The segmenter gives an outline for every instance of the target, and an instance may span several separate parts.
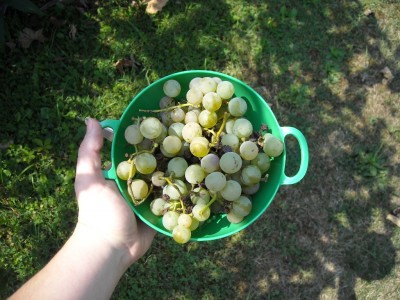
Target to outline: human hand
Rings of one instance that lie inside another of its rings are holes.
[[[117,187],[114,182],[104,179],[101,168],[100,151],[103,145],[103,139],[102,130],[98,122],[93,119],[87,119],[87,131],[84,139],[79,149],[76,173],[75,188],[79,209],[78,221],[75,232],[81,236],[88,242],[92,239],[102,242],[99,244],[123,252],[124,263],[128,266],[142,256],[149,248],[156,232],[136,218],[134,214],[119,192]]]

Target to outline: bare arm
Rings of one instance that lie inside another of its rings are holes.
[[[10,299],[108,299],[111,295],[121,277],[128,267],[143,255],[151,245],[155,232],[137,219],[118,191],[114,183],[104,179],[101,170],[100,153],[103,143],[101,128],[96,120],[89,119],[87,123],[87,132],[79,150],[75,188],[79,209],[78,223],[72,235],[63,247],[47,265],[17,291]]]

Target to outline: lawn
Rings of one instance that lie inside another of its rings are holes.
[[[244,230],[228,238],[209,242],[192,242],[179,246],[171,238],[158,234],[146,255],[125,273],[115,291],[113,299],[400,299],[400,228],[385,218],[400,205],[400,2],[393,0],[312,0],[296,1],[258,0],[171,1],[158,13],[149,15],[141,1],[54,1],[34,1],[42,9],[43,15],[25,12],[12,7],[0,11],[5,26],[0,63],[0,226],[0,298],[5,298],[37,271],[54,255],[70,235],[77,218],[77,207],[73,188],[77,150],[84,134],[84,118],[118,119],[133,97],[145,87],[163,76],[183,70],[202,69],[218,71],[236,77],[255,89],[269,104],[281,126],[293,126],[305,134],[309,145],[310,163],[306,177],[296,185],[281,186],[273,202],[261,218]],[[286,175],[296,174],[300,159],[297,140],[289,136],[285,141],[287,154]],[[110,159],[110,143],[103,150],[104,164]],[[126,58],[127,66],[119,69],[115,63]]]

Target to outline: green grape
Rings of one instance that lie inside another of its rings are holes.
[[[151,176],[151,181],[154,186],[158,187],[162,187],[166,184],[166,180],[164,179],[164,175],[165,175],[163,171],[155,171]]]
[[[228,119],[225,125],[225,129],[226,133],[231,134],[233,134],[233,127],[236,120],[237,119]]]
[[[260,170],[262,174],[263,174],[269,170],[271,163],[270,157],[265,153],[263,152],[261,152],[257,154],[257,155],[252,161],[251,159],[251,164],[256,165]]]
[[[184,124],[180,122],[176,122],[176,123],[171,124],[168,129],[168,135],[172,136],[176,136],[180,139],[182,140],[183,139],[182,135],[182,131],[185,124]]]
[[[185,115],[184,123],[186,124],[192,122],[198,123],[198,114],[201,112],[197,113],[196,111],[192,110],[193,111],[188,111]]]
[[[190,145],[190,152],[195,156],[200,158],[203,157],[208,154],[210,149],[209,145],[209,141],[206,138],[202,137],[194,137],[191,142]]]
[[[179,215],[177,212],[173,211],[168,211],[163,215],[162,219],[162,223],[163,225],[167,230],[171,231],[178,225],[178,221]]]
[[[199,222],[200,224],[199,220],[195,219],[197,218],[192,218],[192,222],[190,228],[189,227],[190,231],[194,231],[195,230],[199,227]]]
[[[172,157],[176,156],[176,154],[172,154],[168,152],[165,150],[163,145],[161,143],[160,148],[160,150],[163,156],[168,158],[172,158]]]
[[[128,191],[133,198],[137,200],[141,200],[145,198],[147,196],[149,189],[148,185],[147,184],[144,180],[140,179],[134,179],[131,184],[131,189],[128,189]]]
[[[147,153],[141,153],[134,158],[134,161],[136,168],[137,171],[142,174],[150,174],[154,171],[157,166],[157,162],[153,154]]]
[[[245,186],[253,185],[260,182],[261,178],[261,174],[262,175],[260,170],[257,166],[253,165],[249,165],[245,167],[244,167],[241,172],[241,181]]]
[[[232,98],[228,103],[228,110],[231,115],[235,117],[240,117],[244,115],[246,113],[247,109],[247,102],[243,99],[239,97],[234,97],[236,98]]]
[[[187,181],[188,182],[192,184],[197,184],[201,183],[204,179],[205,177],[205,173],[202,167],[198,164],[195,164],[188,166],[185,172],[185,178]]]
[[[171,113],[170,111],[164,111],[166,112],[161,112],[160,115],[161,120],[162,124],[163,124],[168,127],[173,123],[175,122],[172,120]]]
[[[256,158],[259,151],[257,144],[251,141],[244,141],[240,146],[239,150],[240,154],[241,157],[245,160],[252,160]]]
[[[166,95],[173,98],[178,96],[181,90],[181,87],[178,81],[172,79],[166,81],[163,86],[163,90],[165,94]]]
[[[150,209],[153,214],[157,216],[161,216],[163,214],[164,208],[166,202],[164,199],[160,198],[155,198],[157,199],[152,200],[150,204]]]
[[[180,157],[174,157],[168,162],[167,169],[168,174],[170,174],[174,173],[174,177],[177,178],[183,178],[188,167],[188,163],[187,162],[184,158]]]
[[[173,155],[175,155],[181,150],[182,146],[182,142],[180,138],[176,136],[170,135],[168,136],[166,136],[162,142],[162,145],[165,151]]]
[[[119,178],[123,180],[127,180],[129,179],[129,175],[131,171],[131,167],[133,172],[132,174],[132,178],[135,175],[136,171],[135,165],[131,166],[133,165],[127,161],[123,161],[119,163],[116,170],[116,173]]]
[[[216,111],[221,107],[222,103],[222,101],[220,97],[217,93],[213,92],[209,92],[203,96],[202,103],[203,107],[207,110],[211,112],[215,112]]]
[[[204,204],[197,204],[193,207],[192,212],[192,213],[195,219],[196,219],[199,221],[203,221],[207,220],[210,216],[211,211],[210,210],[208,206]]]
[[[276,157],[283,153],[283,143],[277,138],[271,134],[270,133],[266,133],[263,137],[264,141],[263,148],[263,150],[268,156],[272,157]]]
[[[189,89],[193,89],[195,88],[200,89],[200,83],[201,79],[200,77],[196,77],[192,79],[189,84]]]
[[[141,122],[140,127],[140,131],[144,137],[150,139],[154,139],[158,137],[162,132],[162,125],[160,121],[157,118],[153,117],[148,117]]]
[[[205,184],[208,190],[209,190],[213,192],[218,192],[222,190],[225,187],[226,183],[226,176],[222,173],[217,171],[215,172],[208,174],[205,179]]]
[[[200,79],[199,87],[203,94],[205,94],[209,92],[215,92],[217,87],[217,84],[212,78],[208,77],[204,77]]]
[[[207,204],[210,200],[211,199],[210,194],[207,189],[200,187],[194,188],[190,196],[191,200],[193,204],[197,204],[201,203],[203,204]]]
[[[237,200],[233,201],[232,209],[233,213],[239,217],[243,217],[247,216],[250,212],[252,208],[252,204],[249,198],[245,196],[241,195]]]
[[[234,87],[232,83],[228,81],[222,81],[218,83],[216,93],[223,99],[229,99],[233,96],[234,92]]]
[[[192,223],[192,217],[188,214],[186,214],[182,213],[178,218],[178,225],[181,225],[187,228],[190,228]]]
[[[202,130],[201,126],[198,123],[190,122],[186,124],[185,124],[182,130],[182,136],[185,141],[191,143],[194,138],[197,137],[201,137],[202,135]]]
[[[228,220],[230,223],[235,224],[240,223],[243,219],[243,217],[240,217],[238,216],[231,210],[226,216]]]
[[[247,195],[253,195],[258,192],[258,191],[260,187],[260,183],[256,183],[256,184],[248,186],[244,186],[242,189],[242,192]]]
[[[179,108],[175,108],[170,112],[172,121],[175,122],[182,122],[185,118],[185,111],[183,109],[178,107]]]
[[[220,159],[220,167],[224,172],[228,174],[232,174],[237,172],[241,169],[242,165],[242,159],[239,154],[238,154],[234,152],[227,152],[222,155]]]
[[[190,240],[191,236],[191,232],[189,228],[186,227],[181,225],[177,225],[172,231],[172,236],[175,241],[180,244],[182,244],[186,243]]]
[[[231,133],[227,133],[227,134],[222,135],[221,140],[221,144],[224,146],[229,146],[231,147],[233,151],[237,151],[239,148],[240,143],[239,138],[235,135]]]
[[[138,144],[142,142],[144,138],[140,131],[140,126],[138,125],[130,125],[125,129],[124,136],[126,141],[130,144]]]
[[[179,200],[181,196],[182,195],[186,195],[188,194],[188,190],[186,185],[182,180],[176,179],[175,179],[173,183],[174,184],[168,184],[163,187],[163,194],[165,194],[169,196],[171,200]]]
[[[240,138],[247,138],[251,135],[253,131],[253,127],[250,121],[244,118],[239,118],[234,122],[232,130],[234,134],[238,136]]]
[[[159,103],[159,105],[160,109],[164,109],[170,107],[175,106],[175,100],[172,98],[167,96],[163,96],[165,97],[162,97]]]
[[[161,143],[168,134],[168,130],[166,126],[165,125],[161,123],[162,129],[161,133],[154,139],[152,140],[157,143]]]
[[[212,79],[216,82],[217,86],[218,86],[218,85],[222,80],[218,77],[212,77]]]
[[[217,114],[215,112],[211,112],[207,110],[202,110],[199,115],[198,118],[199,123],[202,127],[207,128],[211,128],[217,124],[218,118]]]
[[[200,162],[201,166],[206,173],[211,173],[219,170],[220,169],[219,162],[220,159],[219,158],[216,154],[210,153],[208,154],[202,158]]]
[[[187,102],[193,105],[197,106],[201,104],[203,96],[203,94],[199,88],[193,88],[189,89],[186,95]]]
[[[234,201],[239,198],[242,192],[241,184],[234,180],[227,180],[226,183],[225,187],[220,191],[222,197],[226,200],[230,201]]]

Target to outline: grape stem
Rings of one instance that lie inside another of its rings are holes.
[[[210,147],[215,147],[219,141],[219,138],[224,129],[228,119],[229,119],[230,115],[227,111],[226,113],[225,111],[222,123],[217,133],[216,134],[213,130],[209,130],[209,132],[213,135],[212,138],[212,142],[210,143]]]
[[[169,111],[173,110],[177,108],[188,107],[188,106],[195,107],[195,105],[188,103],[182,103],[177,105],[168,107],[163,109],[155,110],[144,110],[140,109],[139,111],[144,112],[148,112],[157,113]]]
[[[150,185],[150,188],[148,192],[144,198],[140,200],[138,200],[133,197],[133,193],[131,185],[129,183],[128,188],[129,190],[130,188],[130,192],[129,195],[130,195],[133,202],[135,206],[139,205],[145,201],[146,201],[150,194],[152,193],[153,189],[153,184]]]
[[[202,215],[204,211],[212,205],[218,198],[218,197],[217,193],[215,193],[212,198],[212,199],[198,212]]]
[[[182,199],[182,194],[178,187],[173,181],[172,176],[173,176],[173,172],[171,172],[171,176],[169,177],[164,177],[163,179],[170,185],[176,189],[180,196],[179,199],[181,206],[183,211],[186,211],[186,209]]]
[[[137,151],[137,148],[135,144],[134,147],[135,145],[135,150],[136,152],[131,154],[130,158],[129,158],[128,162],[131,163],[134,157],[140,154],[147,153],[153,154],[157,147],[159,146],[158,143],[154,143],[152,149],[150,150],[145,150]]]

